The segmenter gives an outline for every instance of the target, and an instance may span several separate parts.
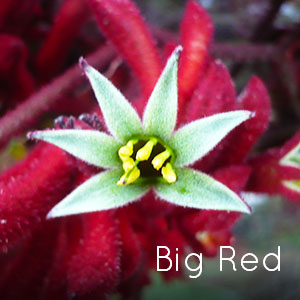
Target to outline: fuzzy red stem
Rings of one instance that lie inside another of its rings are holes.
[[[63,97],[65,95],[71,92],[83,82],[85,82],[85,79],[80,69],[77,65],[72,67],[52,82],[42,88],[41,90],[34,94],[23,103],[19,105],[16,109],[9,112],[0,120],[0,147],[5,146],[11,137],[21,133],[28,129],[30,125],[34,123],[41,115],[49,110],[49,108],[58,103]],[[108,62],[112,60],[115,54],[111,46],[104,46],[86,58],[95,68],[101,69],[106,66]]]

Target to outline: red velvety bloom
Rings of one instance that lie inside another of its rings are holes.
[[[156,267],[156,245],[166,245],[172,250],[179,248],[181,254],[191,248],[209,257],[216,256],[219,245],[227,245],[233,243],[231,229],[241,214],[234,213],[188,209],[178,207],[154,198],[151,192],[135,203],[120,209],[63,218],[49,221],[45,220],[46,212],[77,186],[95,173],[95,169],[80,162],[54,146],[39,143],[23,161],[0,175],[0,230],[1,262],[0,287],[2,299],[90,299],[103,299],[112,292],[120,291],[124,296],[129,296],[148,283],[149,269]],[[283,147],[250,159],[248,155],[268,125],[271,111],[268,93],[259,77],[252,77],[242,94],[237,96],[229,73],[225,65],[211,57],[209,49],[213,33],[213,25],[207,12],[195,1],[189,1],[181,24],[180,42],[184,48],[179,65],[179,109],[178,126],[193,120],[221,112],[244,109],[254,111],[256,116],[242,124],[226,137],[220,144],[192,167],[208,173],[237,193],[246,190],[282,194],[293,198],[282,184],[282,180],[299,180],[299,170],[278,165],[280,158],[299,142],[299,135]],[[110,40],[134,72],[135,78],[130,77],[127,69],[118,66],[117,60],[113,60],[110,69],[113,75],[112,80],[121,86],[125,77],[129,77],[127,93],[136,95],[136,79],[140,83],[142,94],[132,101],[140,114],[163,68],[157,47],[136,6],[130,0],[88,0],[90,8],[78,0],[68,0],[60,8],[57,20],[48,34],[35,62],[37,74],[42,74],[43,81],[53,78],[64,68],[67,54],[89,14],[91,9],[103,34]],[[34,90],[34,78],[27,70],[27,47],[20,36],[5,36],[0,38],[5,50],[0,57],[0,76],[6,73],[1,57],[5,55],[19,55],[19,61],[12,60],[8,68],[16,78],[21,78],[17,94],[13,88],[6,90],[12,100],[7,107],[23,101],[22,107],[27,107],[27,98]],[[97,118],[81,117],[80,120],[72,118],[60,119],[59,126],[82,128],[101,128],[101,122]],[[7,19],[11,11],[1,4],[0,21],[15,34],[18,26],[9,25]],[[106,54],[110,62],[114,57],[114,50],[105,47]],[[164,274],[168,279],[181,274],[172,270]],[[73,96],[87,100],[89,95],[80,93]],[[28,103],[34,103],[34,99],[30,97]],[[55,65],[57,53],[61,54]],[[22,6],[16,12],[27,8]],[[79,20],[75,27],[69,27]]]
[[[300,131],[281,147],[268,150],[267,152],[249,159],[249,163],[254,167],[248,184],[247,189],[251,191],[272,194],[270,195],[280,194],[293,201],[300,202],[300,193],[299,189],[300,175],[300,170],[299,166],[293,165],[286,165],[282,163],[282,158],[300,144]],[[295,187],[292,186],[288,183],[294,183]]]

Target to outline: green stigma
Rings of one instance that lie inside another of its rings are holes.
[[[141,177],[157,177],[162,176],[168,183],[172,183],[176,181],[177,177],[172,165],[173,152],[170,148],[166,146],[155,137],[151,137],[146,139],[132,139],[127,142],[127,144],[121,147],[118,152],[120,158],[122,163],[124,174],[116,184],[120,186],[131,184]]]

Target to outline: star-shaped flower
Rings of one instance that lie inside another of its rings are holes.
[[[103,114],[106,125],[111,135],[95,130],[81,130],[73,129],[36,131],[29,133],[29,137],[51,143],[63,149],[78,158],[88,163],[108,170],[100,173],[87,180],[54,207],[48,214],[49,218],[111,209],[119,207],[139,199],[152,188],[159,198],[174,204],[192,208],[236,211],[250,213],[249,207],[242,201],[240,197],[220,182],[205,174],[187,167],[191,165],[209,152],[234,128],[252,116],[251,112],[243,110],[217,114],[194,121],[173,132],[176,125],[177,113],[177,79],[178,59],[182,48],[178,46],[169,59],[149,99],[141,121],[136,111],[118,90],[103,76],[81,59],[80,63],[91,84]]]

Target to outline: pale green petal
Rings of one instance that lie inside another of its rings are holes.
[[[117,186],[117,182],[120,178],[122,174],[122,170],[115,170],[101,173],[92,177],[83,183],[60,202],[48,212],[47,218],[51,218],[97,211],[112,209],[120,207],[140,198],[149,190],[149,186],[137,183],[125,186]]]
[[[65,130],[51,130],[37,131],[29,133],[27,137],[42,140],[57,146],[78,158],[93,165],[105,168],[111,168],[120,167],[121,163],[118,154],[118,150],[122,145],[107,134],[94,130],[63,129]]]
[[[122,142],[125,142],[134,135],[140,135],[142,131],[141,121],[137,113],[128,101],[124,97],[118,89],[106,78],[91,66],[89,66],[85,60],[81,59],[80,63],[90,82],[103,114],[107,127],[111,134]]]
[[[291,150],[281,159],[279,163],[284,166],[290,166],[298,168],[300,168],[300,143],[297,145]]]
[[[290,180],[288,181],[282,181],[282,183],[284,186],[292,191],[296,192],[300,194],[300,181],[294,180]]]
[[[236,211],[246,213],[250,213],[250,209],[248,207],[239,197],[239,196],[224,185],[206,174],[190,169],[178,168],[177,172],[178,178],[175,183],[169,184],[161,182],[155,185],[155,193],[161,198],[171,203],[185,207],[200,209],[208,209],[217,210]]]
[[[253,116],[252,112],[240,110],[241,111],[235,111],[217,114],[192,122],[176,131],[169,141],[169,145],[176,153],[175,166],[186,166],[191,164],[200,159],[217,145],[230,131],[243,122]]]
[[[180,52],[182,49],[181,45],[175,49],[175,50],[168,61],[165,68],[162,73],[149,99],[144,113],[143,120],[144,129],[147,134],[159,136],[163,139],[169,136],[172,132],[176,124],[178,100],[177,78],[178,60]]]

